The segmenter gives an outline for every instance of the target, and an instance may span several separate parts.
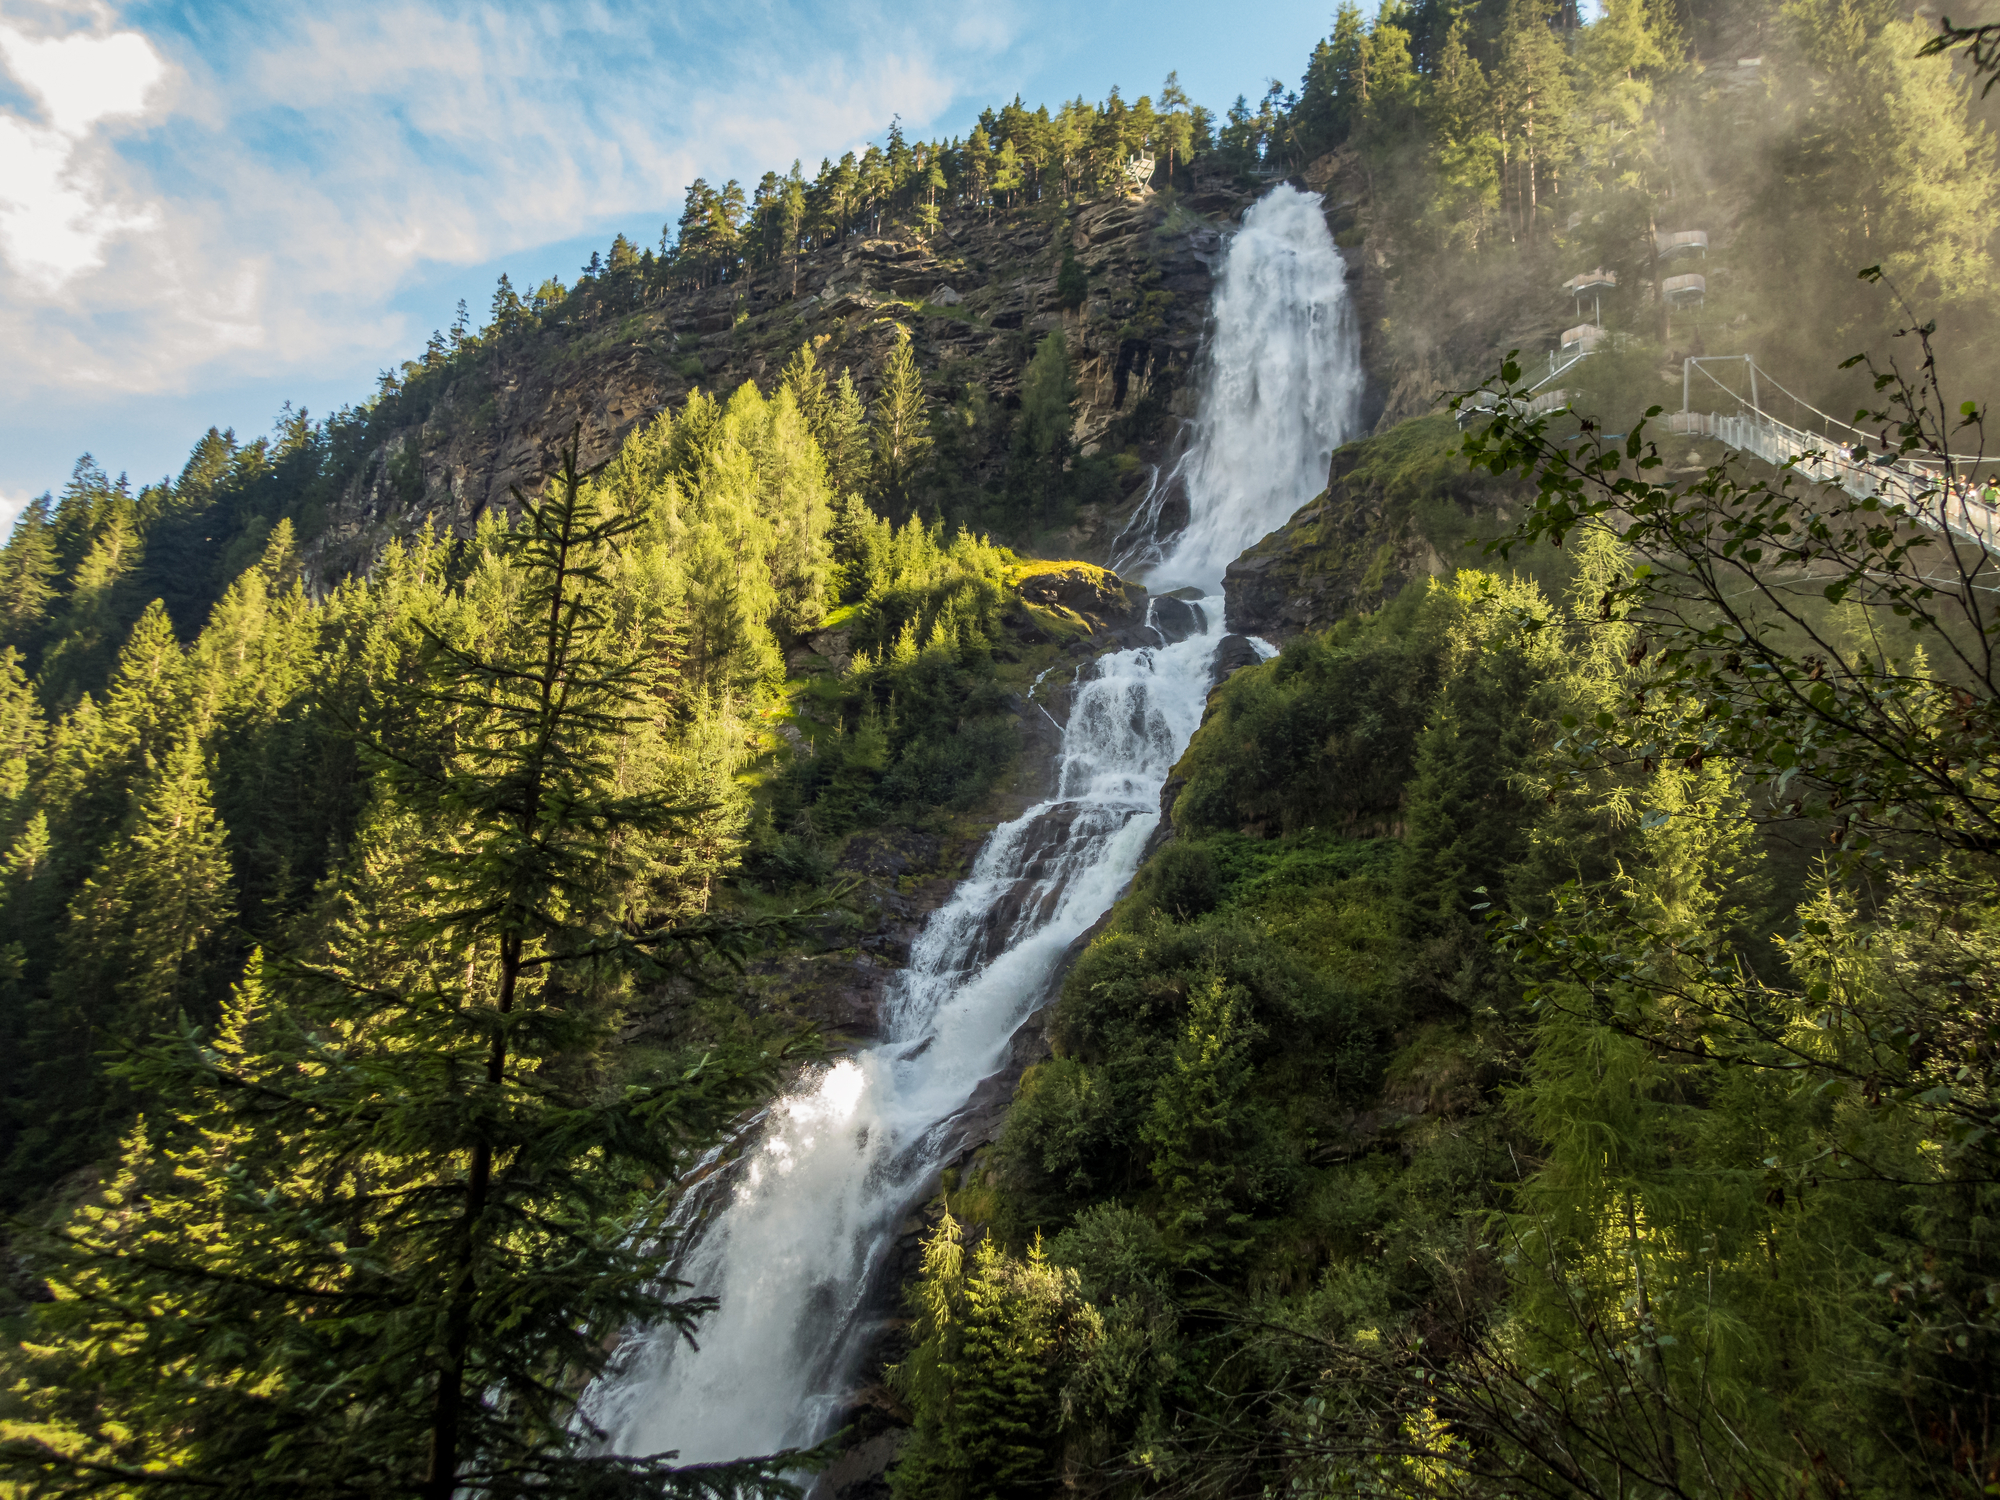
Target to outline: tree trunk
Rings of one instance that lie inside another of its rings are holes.
[[[1658,340],[1664,353],[1670,337],[1669,310],[1663,287],[1662,264],[1655,216],[1649,206],[1647,229],[1650,271],[1656,302]]]
[[[1536,164],[1533,139],[1533,106],[1531,98],[1527,103],[1524,127],[1524,168],[1526,175],[1525,215],[1526,223],[1526,241],[1531,248],[1535,242],[1535,224],[1538,201],[1536,178]]]
[[[427,1474],[422,1490],[423,1500],[451,1500],[457,1488],[464,1398],[464,1377],[470,1339],[471,1303],[476,1293],[473,1281],[475,1236],[490,1194],[492,1155],[490,1143],[480,1142],[473,1150],[462,1221],[464,1238],[447,1321],[445,1360],[434,1399]],[[517,933],[502,937],[498,1012],[504,1015],[511,1010],[520,970],[521,941]],[[489,1053],[486,1081],[497,1088],[504,1078],[506,1055],[504,1042],[497,1035]]]
[[[462,1218],[463,1238],[447,1319],[445,1357],[434,1399],[426,1477],[419,1491],[424,1500],[454,1500],[461,1460],[465,1373],[469,1353],[477,1234],[491,1190],[493,1154],[490,1142],[480,1141],[473,1149]],[[568,529],[576,501],[578,485],[574,445],[564,454],[561,480],[566,504],[571,508],[560,547],[545,634],[543,667],[539,687],[540,751],[545,755],[561,712],[552,698],[565,664],[561,617],[567,594]],[[523,938],[517,920],[501,935],[495,1012],[505,1017],[514,1006],[523,959]],[[518,827],[530,842],[538,835],[540,782],[548,762],[538,758],[528,784]],[[485,1071],[488,1085],[497,1090],[504,1084],[507,1056],[504,1028],[496,1028]],[[516,907],[514,917],[527,915]]]

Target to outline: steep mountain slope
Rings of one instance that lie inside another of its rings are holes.
[[[1221,227],[1255,196],[1226,177],[1202,178],[1192,195],[1130,193],[1065,212],[1049,206],[953,213],[925,240],[908,231],[803,254],[795,271],[788,265],[622,311],[611,310],[506,337],[443,388],[418,419],[387,432],[327,508],[325,529],[307,549],[307,567],[323,583],[367,564],[387,539],[437,522],[463,532],[489,507],[506,505],[511,488],[536,484],[574,432],[585,468],[602,463],[637,425],[701,387],[725,396],[746,379],[770,387],[791,351],[810,338],[830,375],[846,368],[864,396],[873,393],[898,323],[908,326],[930,398],[943,403],[973,398],[1001,411],[1019,405],[1020,375],[1037,337],[1057,328],[1066,332],[1077,383],[1074,438],[1082,453],[1127,454],[1118,471],[1128,490],[1171,441],[1176,418],[1189,410],[1183,389],[1198,354]],[[1056,288],[1065,235],[1087,277],[1088,296],[1072,311]],[[989,444],[973,456],[971,479],[997,469],[1005,457]],[[1093,516],[1075,541],[1086,550],[1103,525]]]

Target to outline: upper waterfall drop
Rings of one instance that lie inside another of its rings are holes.
[[[1214,294],[1211,337],[1198,378],[1198,408],[1186,453],[1135,514],[1115,566],[1143,571],[1155,592],[1187,583],[1214,590],[1229,563],[1325,488],[1331,452],[1358,435],[1365,378],[1345,268],[1327,226],[1320,197],[1282,183],[1251,207],[1226,249]],[[1176,480],[1185,487],[1190,519],[1178,537],[1157,537],[1160,502]]]

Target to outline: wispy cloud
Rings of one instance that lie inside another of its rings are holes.
[[[154,474],[173,467],[210,419],[260,427],[281,398],[359,399],[373,371],[413,353],[441,312],[418,299],[482,298],[471,268],[554,269],[535,251],[622,229],[652,241],[694,176],[745,178],[878,141],[895,113],[911,131],[967,127],[973,110],[1023,90],[1037,103],[1125,83],[1134,94],[1173,68],[1211,103],[1307,52],[1325,23],[1326,0],[1262,0],[1255,24],[1216,31],[1201,0],[981,0],[681,0],[653,6],[566,0],[0,0],[0,348],[0,481],[39,492],[87,446],[117,466]]]
[[[0,109],[0,339],[26,354],[0,381],[121,393],[184,389],[222,365],[238,377],[391,354],[413,334],[388,307],[395,290],[423,264],[476,264],[634,211],[668,218],[693,175],[744,172],[879,135],[893,111],[922,124],[949,104],[965,80],[907,28],[849,16],[833,49],[803,6],[694,6],[641,26],[626,7],[357,4],[291,15],[283,26],[217,8],[197,39],[165,27],[141,33],[105,8],[18,1],[0,11],[0,62],[33,106]],[[721,57],[732,33],[762,42]]]

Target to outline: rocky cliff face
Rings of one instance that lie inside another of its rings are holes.
[[[632,429],[700,386],[725,396],[747,378],[769,388],[792,351],[811,337],[828,371],[850,370],[864,394],[871,394],[898,321],[908,327],[933,400],[954,401],[971,385],[1001,406],[1017,404],[1021,371],[1039,335],[1063,326],[1079,380],[1076,438],[1086,453],[1107,446],[1132,458],[1123,468],[1127,488],[1136,487],[1192,406],[1185,384],[1199,352],[1224,229],[1255,194],[1218,179],[1181,196],[1143,192],[1088,204],[1067,215],[1054,207],[951,216],[926,240],[904,233],[849,241],[743,280],[504,339],[444,391],[421,422],[389,434],[330,505],[327,527],[310,548],[307,567],[322,584],[370,564],[388,539],[434,523],[465,532],[486,508],[509,505],[511,489],[537,487],[574,431],[585,468],[604,462]],[[1054,288],[1065,234],[1089,278],[1089,297],[1075,313],[1064,310]],[[1085,556],[1109,536],[1103,516],[1087,515],[1070,543]]]
[[[1441,574],[1475,560],[1464,551],[1465,540],[1504,521],[1518,498],[1513,489],[1465,468],[1453,419],[1431,415],[1404,423],[1382,434],[1342,447],[1331,458],[1328,489],[1227,567],[1223,586],[1232,628],[1280,642],[1307,631],[1328,628],[1344,616],[1378,608],[1416,577]]]

